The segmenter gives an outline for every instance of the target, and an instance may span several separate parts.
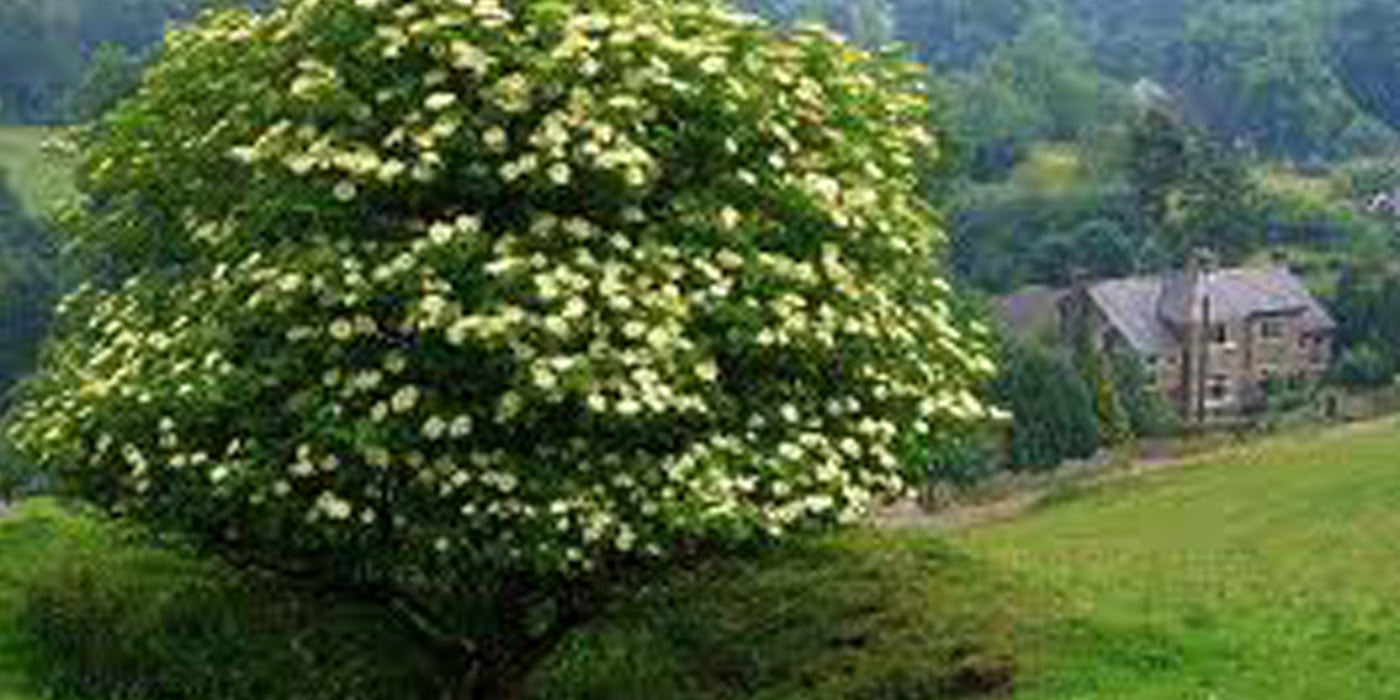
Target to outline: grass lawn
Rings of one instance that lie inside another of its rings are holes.
[[[1017,698],[1400,698],[1400,482],[1400,422],[1390,420],[1319,435],[1289,437],[1225,457],[1131,483],[1108,486],[1011,522],[979,529],[957,537],[957,544],[974,556],[1016,573],[1028,585],[1058,599],[1056,621],[1047,625],[1022,655],[1038,660],[1031,675],[1022,675]]]
[[[1392,420],[1284,437],[1221,453],[1189,466],[1095,488],[1068,491],[1049,504],[1013,520],[948,536],[906,531],[876,539],[888,552],[924,548],[949,553],[932,564],[904,555],[885,555],[870,572],[890,589],[867,597],[897,611],[855,656],[835,654],[850,608],[850,537],[809,577],[786,597],[763,582],[783,567],[761,566],[745,574],[718,577],[682,594],[675,589],[582,637],[587,643],[563,654],[579,672],[542,697],[579,698],[916,698],[1011,697],[1019,699],[1400,698],[1400,454],[1400,421]],[[966,650],[980,661],[970,679],[988,681],[1000,667],[1015,672],[1010,694],[978,695],[977,688],[1008,690],[993,683],[900,685],[894,681],[939,647],[931,639]],[[794,684],[782,663],[770,664],[768,681],[726,685],[727,672],[704,661],[707,647],[764,659],[782,658],[794,645],[813,660],[814,675]],[[714,621],[709,629],[727,629],[718,642],[696,648],[681,630],[697,628],[696,619]],[[754,629],[793,629],[787,638],[755,636]],[[843,663],[865,684],[841,685]],[[969,614],[983,605],[1000,612]],[[801,609],[809,619],[787,617]]]
[[[9,185],[17,194],[30,215],[38,218],[52,211],[53,204],[74,194],[71,171],[72,159],[42,148],[44,141],[56,132],[52,128],[24,126],[0,126],[0,171],[4,172]]]
[[[1055,699],[1400,698],[1400,419],[1253,443],[1188,465],[1098,487],[1067,491],[1051,503],[1009,521],[948,535],[925,531],[851,532],[783,550],[705,564],[649,586],[567,640],[531,683],[534,700],[722,700],[977,698]],[[419,697],[406,690],[411,673],[390,655],[401,644],[385,639],[383,622],[285,602],[268,616],[268,597],[203,585],[208,568],[122,543],[91,518],[76,518],[41,499],[0,522],[0,700],[48,698],[29,679],[35,658],[54,662],[54,639],[106,662],[109,674],[179,678],[156,693],[121,697],[292,697],[275,691],[283,678],[313,679],[295,687],[297,697]],[[56,557],[87,563],[85,575],[36,584],[36,571],[65,571],[41,565]],[[321,651],[289,661],[312,621],[325,617]],[[65,696],[97,700],[124,686],[110,678]],[[86,642],[105,633],[149,642],[133,651]],[[34,619],[48,620],[48,648],[33,637]],[[216,659],[233,673],[190,674]],[[26,600],[48,611],[36,619]],[[147,612],[157,598],[165,612]]]

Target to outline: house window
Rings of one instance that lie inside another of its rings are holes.
[[[1260,337],[1266,339],[1277,339],[1282,337],[1283,333],[1282,324],[1276,320],[1263,320],[1260,324]]]
[[[1211,324],[1210,331],[1211,342],[1215,344],[1224,344],[1228,342],[1228,336],[1225,324],[1221,323]]]
[[[1229,395],[1229,381],[1226,375],[1217,374],[1211,376],[1207,389],[1207,395],[1213,401],[1223,401],[1227,399]]]

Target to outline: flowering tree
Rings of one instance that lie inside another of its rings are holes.
[[[470,692],[497,693],[581,614],[591,584],[641,561],[664,561],[701,544],[770,537],[858,519],[872,500],[904,489],[903,451],[990,416],[969,390],[992,370],[981,347],[949,312],[950,289],[936,268],[941,238],[921,190],[933,153],[919,68],[855,50],[815,28],[781,35],[705,0],[288,0],[264,16],[224,10],[171,34],[138,93],[90,131],[83,174],[88,203],[67,228],[99,276],[60,304],[57,336],[13,421],[12,437],[75,494],[236,559],[393,605],[429,639]]]

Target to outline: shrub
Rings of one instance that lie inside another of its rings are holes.
[[[1344,351],[1334,370],[1338,383],[1350,388],[1367,388],[1387,385],[1391,382],[1395,372],[1395,368],[1382,352],[1378,351],[1373,345],[1367,343],[1350,348]]]
[[[68,218],[68,232],[98,278],[63,301],[57,337],[15,417],[14,438],[71,493],[252,566],[392,607],[438,651],[452,693],[485,693],[518,677],[589,608],[611,572],[704,548],[856,520],[875,497],[901,490],[918,468],[899,459],[909,439],[940,440],[990,416],[970,390],[992,366],[949,310],[951,291],[931,265],[943,242],[921,193],[932,155],[922,68],[852,49],[815,28],[780,36],[707,0],[539,0],[523,3],[383,0],[288,0],[266,15],[221,10],[170,36],[138,92],[88,133],[82,174],[89,206]]]
[[[1142,438],[1166,437],[1178,434],[1182,428],[1180,418],[1159,392],[1148,387],[1146,369],[1135,355],[1119,351],[1109,351],[1108,358],[1111,366],[1113,379],[1132,435]]]
[[[1023,600],[1020,584],[931,538],[860,534],[766,551],[755,557],[714,561],[671,577],[642,593],[637,601],[573,636],[532,683],[533,696],[558,700],[715,700],[758,696],[774,700],[816,700],[996,697],[1011,689],[1023,660],[1015,657],[1023,625],[1039,613]]]
[[[1089,457],[1099,448],[1100,437],[1095,398],[1081,374],[1065,359],[1043,348],[1005,342],[1002,360],[1003,370],[994,385],[994,398],[1014,414],[1009,453],[1009,465],[1016,469],[1050,469],[1067,459]]]
[[[274,698],[433,698],[423,670],[430,660],[417,657],[380,610],[292,590],[264,578],[246,576],[219,564],[158,548],[99,516],[70,513],[46,501],[21,503],[0,532],[0,543],[10,557],[23,556],[21,540],[35,552],[20,578],[18,626],[32,645],[32,674],[54,696],[92,698],[222,698],[228,700]]]

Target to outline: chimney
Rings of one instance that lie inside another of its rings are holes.
[[[1088,335],[1088,322],[1090,302],[1089,297],[1090,276],[1083,267],[1075,266],[1069,270],[1070,287],[1065,303],[1065,311],[1062,321],[1062,332],[1070,341],[1072,347],[1078,348]]]
[[[1083,266],[1074,266],[1069,271],[1070,290],[1076,293],[1087,291],[1090,278],[1088,271]]]
[[[1200,299],[1204,291],[1204,279],[1216,269],[1216,256],[1207,248],[1195,248],[1187,255],[1182,268],[1165,274],[1162,279],[1162,283],[1157,302],[1157,312],[1160,318],[1171,323],[1179,328],[1198,320]]]
[[[1217,263],[1217,257],[1209,248],[1199,247],[1192,250],[1187,265],[1188,272],[1192,273],[1191,277],[1193,281],[1199,281],[1200,276],[1210,274],[1216,271]]]

